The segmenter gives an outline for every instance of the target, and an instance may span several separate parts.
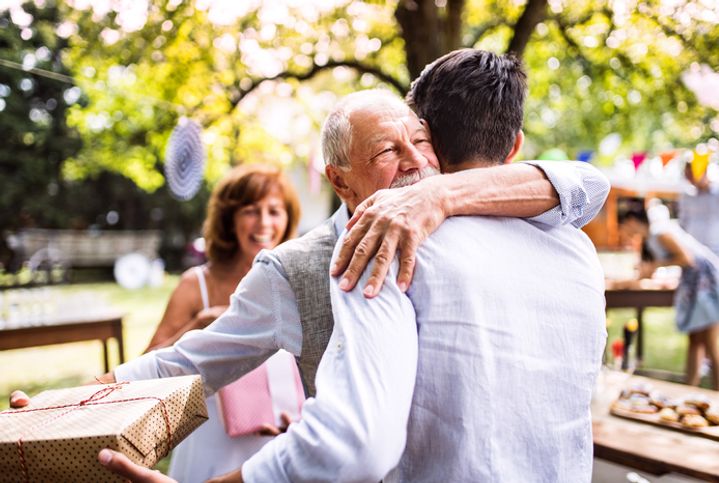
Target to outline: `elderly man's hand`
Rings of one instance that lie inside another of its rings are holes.
[[[381,288],[396,252],[400,252],[399,260],[400,264],[397,282],[401,290],[405,291],[410,285],[414,271],[416,251],[418,247],[446,218],[445,208],[439,202],[442,198],[435,187],[430,187],[432,177],[412,186],[378,191],[358,206],[348,224],[349,231],[346,236],[338,256],[332,268],[332,275],[337,276],[343,274],[339,285],[341,289],[348,291],[354,287],[373,256],[375,261],[370,277],[363,292],[368,299],[376,296]]]
[[[133,483],[177,483],[176,480],[172,479],[156,470],[152,470],[141,466],[133,462],[123,454],[109,449],[102,449],[98,455],[99,462],[110,471],[128,480]]]
[[[15,390],[10,395],[9,402],[10,408],[21,408],[25,407],[30,403],[30,399],[24,392],[19,390]]]

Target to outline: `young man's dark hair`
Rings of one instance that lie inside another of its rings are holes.
[[[490,52],[474,49],[460,49],[447,54],[428,65],[413,83],[407,97],[407,102],[419,116],[428,122],[436,151],[442,163],[456,165],[469,161],[482,161],[493,164],[502,164],[513,148],[517,133],[522,129],[523,107],[527,87],[526,76],[520,60],[512,55],[499,56]]]

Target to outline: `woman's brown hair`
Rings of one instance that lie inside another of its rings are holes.
[[[275,167],[263,165],[245,165],[235,167],[224,176],[215,187],[208,203],[207,217],[202,228],[206,243],[206,254],[209,262],[222,262],[231,259],[239,248],[234,231],[234,215],[237,209],[260,201],[274,189],[278,189],[283,199],[288,218],[288,223],[281,242],[291,239],[295,234],[300,215],[300,207],[298,197],[294,188],[281,170]]]

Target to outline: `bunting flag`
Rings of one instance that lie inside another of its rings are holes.
[[[709,160],[709,151],[700,153],[695,149],[693,152],[693,158],[691,162],[691,169],[694,181],[698,181],[703,177],[706,172],[708,166]]]
[[[594,150],[582,150],[584,151],[579,151],[577,154],[577,160],[584,162],[591,162],[591,160],[594,154]]]
[[[632,154],[631,158],[635,168],[635,170],[638,170],[640,165],[645,161],[647,157],[647,153],[645,152],[636,152]]]
[[[659,153],[659,156],[661,160],[663,166],[666,166],[669,162],[675,158],[677,154],[677,150],[668,150],[670,151],[666,151]]]

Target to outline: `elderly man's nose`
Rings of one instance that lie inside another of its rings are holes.
[[[408,150],[406,154],[403,158],[400,164],[400,169],[404,171],[415,169],[421,169],[425,167],[428,163],[427,158],[417,149],[412,145]]]

